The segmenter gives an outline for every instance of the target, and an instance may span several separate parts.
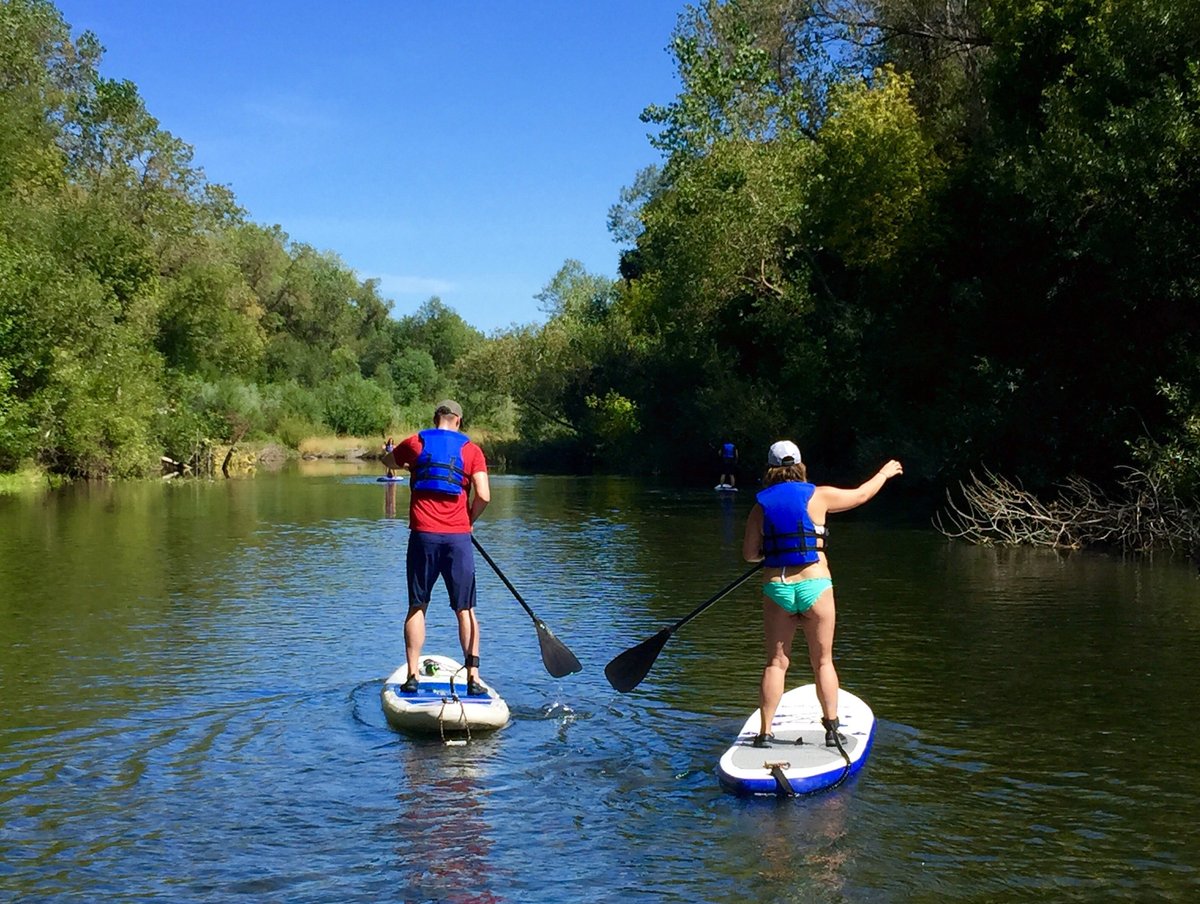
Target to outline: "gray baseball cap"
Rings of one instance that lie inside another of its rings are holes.
[[[461,419],[464,415],[461,406],[455,401],[451,399],[445,399],[436,404],[435,411],[435,416],[446,413],[453,414]]]

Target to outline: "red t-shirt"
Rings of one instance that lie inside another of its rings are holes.
[[[444,533],[471,533],[471,528],[468,505],[469,489],[456,496],[422,490],[412,490],[410,494],[410,529],[418,531]],[[468,476],[487,471],[485,457],[480,447],[468,440],[463,446],[460,453],[464,464],[463,469]],[[407,438],[397,445],[394,452],[397,463],[411,469],[424,447],[418,434]]]

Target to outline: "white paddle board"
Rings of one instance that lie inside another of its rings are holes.
[[[500,696],[481,676],[480,683],[488,690],[485,695],[473,696],[467,695],[467,671],[460,663],[446,656],[426,655],[419,660],[418,689],[413,693],[405,693],[400,688],[408,676],[407,664],[401,665],[385,680],[381,693],[383,710],[390,725],[403,730],[441,734],[457,734],[498,729],[509,722],[509,708]]]
[[[783,695],[770,729],[774,736],[762,749],[752,744],[760,729],[761,711],[757,710],[746,720],[734,744],[719,758],[718,773],[721,784],[735,793],[784,795],[813,793],[840,783],[862,767],[872,746],[876,724],[873,713],[863,700],[843,689],[838,692],[838,708],[842,749],[825,746],[825,730],[821,723],[822,713],[817,699],[815,684],[792,689]]]

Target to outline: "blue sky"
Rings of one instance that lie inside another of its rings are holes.
[[[229,185],[254,222],[280,225],[293,240],[335,252],[362,278],[377,278],[397,317],[411,312],[434,294],[484,332],[544,319],[534,298],[568,258],[579,259],[590,272],[616,277],[618,250],[605,228],[608,209],[640,168],[661,160],[638,116],[647,105],[672,101],[680,88],[668,44],[684,0],[518,0],[508,3],[400,0],[353,0],[340,4],[302,0],[223,0],[191,4],[172,0],[57,0],[75,34],[89,28],[106,48],[103,75],[133,81],[161,126],[190,144],[210,181]]]

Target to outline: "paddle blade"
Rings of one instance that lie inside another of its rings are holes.
[[[672,628],[668,627],[637,645],[628,649],[609,662],[605,669],[605,675],[612,687],[623,694],[634,689],[643,680],[672,633]]]
[[[535,620],[542,657],[546,668],[551,676],[559,678],[575,672],[581,671],[582,667],[578,660],[569,648],[555,636],[551,630],[540,620]]]

